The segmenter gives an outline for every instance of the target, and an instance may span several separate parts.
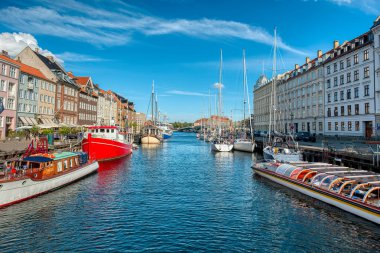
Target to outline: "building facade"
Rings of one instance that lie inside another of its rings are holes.
[[[254,116],[254,129],[261,131],[269,131],[269,123],[271,104],[272,81],[268,81],[265,75],[263,73],[256,82],[253,89],[254,91],[254,95],[253,99],[254,103],[254,110],[253,108]]]
[[[3,51],[0,57],[0,138],[3,139],[7,137],[10,130],[15,130],[16,124],[16,115],[17,95],[18,85],[19,83],[20,65],[9,57],[7,52]]]
[[[374,83],[375,91],[374,89],[375,97],[375,108],[376,106],[375,115],[375,121],[376,125],[375,127],[377,136],[380,136],[380,15],[374,22],[372,28],[371,26],[371,30],[373,35],[373,53],[374,67],[373,71]]]
[[[34,51],[29,47],[27,47],[19,53],[15,58],[19,60],[24,63],[40,70],[47,78],[49,80],[56,84],[54,119],[60,123],[64,123],[72,125],[76,125],[78,118],[78,105],[79,87],[58,62],[56,62],[54,58],[49,56],[44,56],[37,51],[39,50]]]
[[[98,97],[98,90],[94,88],[91,77],[74,77],[74,79],[80,87],[79,95],[78,118],[78,125],[93,125],[97,123]]]
[[[133,132],[136,133],[140,133],[142,128],[143,128],[146,121],[146,116],[145,114],[140,112],[136,112],[135,115],[136,128],[135,128]]]

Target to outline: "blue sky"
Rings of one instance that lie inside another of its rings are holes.
[[[315,0],[311,1],[291,0],[260,1],[240,0],[231,1],[225,0],[140,0],[78,1],[74,0],[60,1],[38,0],[21,1],[15,0],[1,0],[0,5],[0,49],[6,49],[13,55],[27,45],[37,46],[46,54],[53,54],[61,61],[66,69],[78,76],[89,76],[104,89],[112,89],[135,102],[137,110],[146,113],[148,106],[152,80],[154,80],[158,96],[160,111],[168,116],[169,120],[192,121],[208,112],[209,98],[207,93],[215,94],[214,83],[218,82],[219,60],[219,49],[223,48],[223,94],[224,114],[239,119],[242,115],[242,49],[246,48],[248,80],[250,92],[254,83],[263,70],[267,76],[271,77],[273,29],[277,25],[279,40],[278,70],[283,72],[293,67],[295,63],[303,64],[306,56],[314,58],[319,48],[324,52],[330,49],[335,38],[341,42],[349,40],[367,31],[380,11],[379,0]]]

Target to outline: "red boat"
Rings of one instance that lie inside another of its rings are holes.
[[[99,163],[123,158],[131,154],[132,152],[133,135],[130,133],[120,132],[118,127],[114,126],[91,126],[85,134],[82,143],[82,150],[88,154],[90,160],[95,160],[99,162]]]

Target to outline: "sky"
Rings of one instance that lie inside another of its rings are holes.
[[[243,114],[243,77],[242,50],[246,49],[247,76],[251,108],[253,86],[259,76],[263,73],[268,77],[272,77],[273,37],[274,27],[277,27],[278,48],[276,69],[280,73],[292,69],[296,63],[302,65],[305,61],[305,57],[315,58],[319,49],[325,52],[331,49],[334,39],[342,43],[368,31],[376,17],[380,14],[380,0],[267,0],[263,1],[243,0],[103,0],[86,1],[72,0],[59,1],[39,0],[0,0],[0,50],[7,50],[13,57],[26,46],[37,47],[46,55],[53,55],[64,67],[67,71],[71,71],[77,76],[91,76],[92,80],[106,90],[110,89],[133,101],[137,111],[147,113],[152,83],[154,79],[160,113],[168,116],[169,121],[192,121],[203,116],[208,116],[210,104],[214,113],[216,87],[219,77],[220,48],[223,50],[223,87],[222,92],[223,114],[239,121]]]

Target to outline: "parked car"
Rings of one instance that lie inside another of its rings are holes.
[[[297,141],[312,142],[316,142],[316,138],[315,134],[311,134],[310,132],[297,132],[295,135],[295,140]]]
[[[264,137],[268,137],[268,131],[261,131],[260,134],[260,136]]]
[[[255,132],[254,130],[254,136],[256,137],[260,137],[261,135],[261,131],[256,130]]]

